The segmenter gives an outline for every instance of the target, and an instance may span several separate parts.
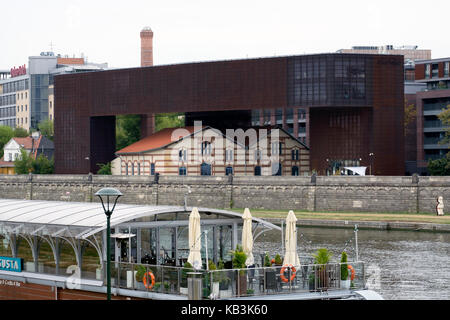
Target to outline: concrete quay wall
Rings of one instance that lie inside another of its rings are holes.
[[[254,177],[242,176],[198,177],[186,176],[115,176],[93,175],[0,175],[0,198],[88,202],[99,201],[93,194],[102,187],[115,187],[124,194],[120,201],[124,203],[158,205],[183,205],[186,193],[188,206],[196,206],[218,208],[242,208],[247,207],[256,209],[279,210],[357,212],[393,212],[416,213],[435,213],[438,195],[444,198],[444,213],[450,208],[450,177],[423,177],[415,176],[409,177],[387,176],[321,176],[283,177],[261,176]]]

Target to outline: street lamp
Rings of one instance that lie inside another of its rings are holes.
[[[106,265],[107,277],[107,300],[111,300],[111,282],[110,259],[110,218],[113,212],[117,202],[118,198],[123,195],[120,191],[114,188],[103,188],[98,191],[94,194],[100,198],[103,208],[107,218],[107,232],[106,239],[107,237],[106,251],[107,267]],[[110,197],[115,197],[114,204],[110,211]],[[107,206],[105,209],[105,204],[102,197],[106,197],[106,202]]]
[[[374,153],[369,153],[370,161],[370,170],[369,175],[371,175],[372,166],[373,162],[373,159]]]

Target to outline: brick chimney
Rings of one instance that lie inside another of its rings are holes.
[[[144,27],[140,33],[141,43],[141,67],[153,66],[153,33],[150,27]]]

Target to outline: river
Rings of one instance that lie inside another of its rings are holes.
[[[385,300],[450,300],[450,233],[440,233],[405,231],[359,230],[358,235],[359,260],[364,261],[366,268],[366,275],[369,279],[369,287],[382,295]],[[318,248],[328,248],[333,254],[332,261],[339,262],[342,250],[346,248],[350,261],[355,259],[355,232],[351,229],[300,227],[298,231],[298,251],[300,255],[310,257]],[[254,245],[254,252],[268,252],[272,257],[278,253],[283,256],[281,245],[281,233],[277,231],[271,231],[259,236]],[[259,260],[259,255],[254,257]]]

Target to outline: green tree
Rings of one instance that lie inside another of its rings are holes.
[[[428,161],[428,171],[430,175],[437,176],[446,176],[450,175],[450,151],[444,158],[433,160]],[[446,144],[450,143],[450,105],[447,105],[438,115],[439,120],[442,122],[443,126],[446,126],[447,128],[444,138],[438,143],[442,144]]]
[[[52,120],[47,119],[42,121],[38,124],[38,128],[42,135],[53,141],[54,137],[54,125],[53,120]]]
[[[54,159],[49,160],[44,154],[40,154],[37,158],[37,159],[32,161],[33,172],[36,174],[52,174],[54,171]]]
[[[428,171],[430,175],[435,176],[449,176],[450,174],[450,153],[447,153],[446,157],[444,158],[434,160],[430,160],[428,163]]]
[[[442,109],[441,113],[438,114],[438,117],[444,126],[447,126],[447,128],[445,136],[439,143],[446,144],[450,142],[450,105],[447,105],[446,108]]]
[[[110,162],[106,164],[98,163],[97,164],[100,168],[97,173],[97,174],[102,175],[111,175],[111,162]]]
[[[22,128],[18,127],[13,130],[14,137],[27,137],[29,136],[29,132],[26,130]]]
[[[168,128],[182,127],[185,126],[185,117],[183,113],[164,113],[162,114],[157,114],[155,117],[155,132],[157,132],[163,129]]]
[[[411,131],[410,125],[411,125],[416,118],[416,109],[415,104],[408,104],[406,99],[405,98],[404,107],[404,135],[407,136]]]
[[[19,157],[14,161],[14,165],[16,174],[27,174],[31,172],[33,172],[33,160],[26,150],[22,149],[21,148],[21,153]]]
[[[116,118],[116,150],[120,150],[137,141],[140,139],[141,132],[140,127],[141,119],[140,115],[118,115]]]
[[[5,145],[10,139],[14,137],[14,131],[11,127],[7,126],[0,126],[0,158],[3,157],[4,150],[3,150]]]

